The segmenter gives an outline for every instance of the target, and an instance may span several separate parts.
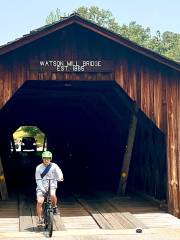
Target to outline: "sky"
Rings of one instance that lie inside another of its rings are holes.
[[[44,25],[46,18],[52,10],[60,9],[62,13],[72,13],[76,9],[81,6],[97,6],[102,9],[110,10],[120,25],[124,24],[128,24],[132,21],[136,21],[137,23],[141,25],[145,28],[150,27],[152,33],[154,33],[158,30],[162,33],[165,31],[170,31],[180,33],[180,0],[148,0],[91,0],[93,1],[85,0],[24,0],[0,0],[0,46],[19,37],[26,34],[32,30],[40,27]]]

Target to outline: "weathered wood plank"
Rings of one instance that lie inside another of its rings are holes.
[[[149,228],[147,226],[138,219],[132,214],[129,212],[121,212],[121,215],[127,219],[128,221],[128,222],[132,223],[133,227],[131,228],[142,228],[144,229]]]
[[[60,214],[56,214],[58,215],[54,215],[54,224],[56,228],[57,231],[59,231],[62,230],[60,231],[65,230],[65,226],[64,225],[61,217]]]
[[[99,228],[94,220],[84,208],[72,197],[68,199],[66,200],[68,201],[61,201],[61,203],[59,204],[61,219],[64,225],[65,229],[74,229],[79,228],[79,229],[83,228],[90,229]]]
[[[177,145],[176,138],[177,130],[176,132],[177,126],[177,120],[176,116],[177,108],[177,102],[176,97],[177,99],[176,90],[176,84],[175,87],[172,83],[168,82],[168,87],[167,96],[168,102],[167,100],[168,114],[168,140],[167,145],[169,161],[168,168],[168,174],[170,186],[169,187],[169,208],[172,213],[174,213],[175,216],[179,216],[179,209],[178,205],[179,199],[179,190],[178,171],[178,167],[177,169],[178,161],[178,157],[176,153],[177,151]]]
[[[79,198],[78,197],[78,201],[80,201],[83,205],[93,216],[96,220],[98,224],[101,228],[108,229],[134,229],[138,226],[140,227],[147,228],[144,224],[134,217],[133,216],[132,214],[128,213],[123,213],[123,214],[120,212],[114,207],[106,201],[94,199],[95,200],[86,200]],[[95,213],[96,215],[93,214]]]
[[[94,208],[91,200],[91,202],[87,202],[86,200],[79,198],[78,199],[78,200],[84,207],[94,219],[99,227],[103,229],[111,229],[112,227],[109,223],[95,207]]]
[[[19,219],[18,204],[17,200],[14,200],[10,199],[7,201],[0,201],[0,232],[15,232],[19,231]]]
[[[32,222],[31,211],[30,204],[28,200],[25,196],[20,195],[19,200],[19,224],[20,222],[19,228],[20,226],[20,231],[34,231],[33,220]]]

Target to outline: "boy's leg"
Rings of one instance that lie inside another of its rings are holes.
[[[57,200],[56,193],[56,189],[51,189],[51,198],[52,204],[54,207],[57,206]]]
[[[57,198],[56,193],[56,189],[51,189],[51,199],[53,207],[53,212],[54,214],[58,214],[59,213],[57,205]]]
[[[38,192],[37,195],[37,200],[36,209],[39,222],[42,222],[42,214],[43,210],[42,212],[42,207],[44,200],[43,194],[40,192]]]

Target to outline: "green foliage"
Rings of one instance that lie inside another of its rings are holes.
[[[20,130],[24,132],[26,136],[27,135],[32,137],[36,137],[36,135],[41,133],[41,131],[38,127],[34,126],[23,126],[19,128],[21,129]]]
[[[18,141],[22,139],[22,137],[27,137],[25,136],[34,137],[37,141],[38,145],[43,145],[44,140],[45,136],[45,135],[38,127],[34,126],[23,126],[19,127],[14,133],[13,136],[14,140]]]
[[[112,13],[108,10],[100,9],[96,6],[92,6],[88,8],[89,7],[82,6],[75,10],[75,12],[79,14],[80,16],[92,21],[97,24],[101,26],[109,29],[115,32],[119,32],[119,25],[116,21]]]
[[[175,33],[166,31],[162,34],[158,31],[157,31],[155,36],[152,37],[149,41],[147,47],[154,51],[155,51],[163,55],[176,61],[180,61],[180,34]]]
[[[161,53],[159,54],[164,54],[165,51],[163,41],[162,43],[161,34],[159,30],[158,32],[157,30],[156,35],[153,36],[149,41],[147,47],[156,52]]]
[[[120,35],[125,37],[137,43],[146,47],[151,37],[151,35],[150,28],[148,28],[144,29],[141,25],[137,24],[134,20],[133,22],[130,22],[129,25],[125,25],[125,24],[120,27],[120,32],[119,30]]]
[[[46,19],[46,24],[51,24],[57,21],[58,21],[66,16],[66,14],[65,13],[61,13],[60,9],[57,8],[56,10],[51,12]]]
[[[178,61],[180,62],[180,34],[175,33],[167,31],[162,34],[162,41],[164,45],[164,49],[165,49],[164,55],[168,57],[173,59],[173,58]]]
[[[131,22],[127,25],[123,24],[122,26],[118,23],[112,13],[108,10],[101,9],[96,6],[87,7],[83,6],[75,10],[76,14],[77,13],[82,17],[92,21],[97,24],[123,36],[133,41],[142,46],[150,49],[156,52],[174,60],[180,62],[180,34],[175,33],[167,31],[162,34],[158,30],[155,35],[151,36],[151,32],[150,28],[145,28],[134,21]],[[46,19],[46,23],[49,24],[59,20],[70,14],[63,13],[57,8],[54,12],[53,10]]]

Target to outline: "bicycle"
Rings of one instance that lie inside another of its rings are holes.
[[[52,237],[53,229],[53,219],[54,221],[53,207],[51,199],[51,186],[50,181],[63,182],[64,180],[65,179],[60,180],[52,179],[47,179],[43,181],[48,181],[48,187],[46,193],[44,195],[43,212],[43,218],[44,226],[45,230],[48,230],[49,236],[50,237]],[[35,179],[38,180],[43,180],[41,179]]]
[[[51,180],[54,181],[59,181],[55,179],[46,179],[47,182],[48,180],[48,189],[44,196],[45,197],[44,201],[43,214],[45,229],[46,230],[48,230],[49,236],[50,237],[52,237],[53,229],[53,219],[54,221],[53,207],[51,199],[51,186],[50,182]],[[63,181],[62,179],[61,181]]]
[[[48,230],[49,234],[49,237],[52,237],[53,229],[53,209],[50,193],[50,189],[51,191],[50,186],[51,186],[50,181],[52,179],[47,179],[48,181],[48,190],[44,197],[45,197],[44,204],[43,214],[45,227],[45,230]]]

